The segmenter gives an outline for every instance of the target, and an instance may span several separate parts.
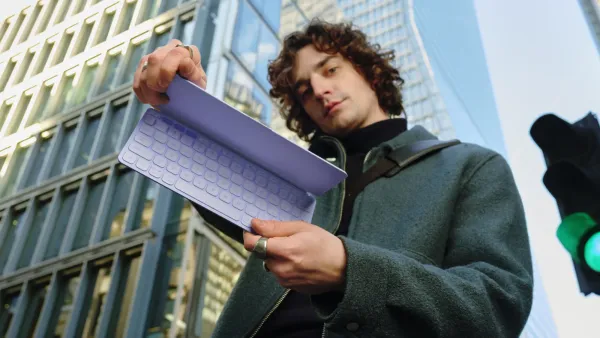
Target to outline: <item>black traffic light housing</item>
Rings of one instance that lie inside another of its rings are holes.
[[[530,130],[530,135],[543,152],[547,166],[547,170],[543,178],[543,183],[555,199],[563,221],[557,231],[557,236],[572,257],[581,292],[588,296],[591,292],[600,295],[600,272],[594,264],[588,264],[591,251],[598,242],[596,234],[600,233],[600,174],[600,126],[594,114],[588,113],[585,117],[571,124],[553,114],[543,115],[534,122]],[[584,218],[587,222],[575,222]],[[589,239],[597,239],[594,243]]]

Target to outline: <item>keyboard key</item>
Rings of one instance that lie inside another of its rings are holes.
[[[134,138],[133,139],[137,142],[142,144],[147,147],[150,147],[152,144],[152,139],[149,137],[143,134],[135,134]]]
[[[180,176],[181,178],[188,182],[191,182],[193,180],[194,176],[192,173],[186,170],[187,171],[183,171]]]
[[[249,203],[254,203],[255,199],[255,196],[251,193],[247,191],[246,190],[243,194],[243,199]]]
[[[231,182],[228,180],[222,177],[221,176],[218,180],[218,183],[216,184],[220,185],[218,186],[224,189],[229,189]]]
[[[183,135],[181,139],[181,143],[186,144],[184,145],[189,146],[191,147],[194,141],[194,138],[186,134],[187,135]]]
[[[268,207],[268,213],[275,217],[278,217],[278,210],[276,206],[270,205]]]
[[[234,184],[232,184],[230,188],[230,192],[234,195],[238,197],[241,197],[243,192],[243,190],[241,186]]]
[[[206,162],[208,159],[204,155],[196,153],[195,155],[194,153],[194,161],[199,163],[202,164],[206,163]]]
[[[223,165],[225,167],[229,167],[231,164],[231,159],[229,157],[222,155],[221,155],[218,160],[219,164]]]
[[[266,220],[270,220],[274,219],[274,218],[270,216],[267,212],[263,211],[260,211],[258,217],[260,219]]]
[[[216,143],[212,143],[211,147],[209,147],[215,151],[215,152],[219,153],[223,151],[223,147]]]
[[[231,203],[232,201],[232,195],[227,191],[221,191],[219,195],[219,198],[223,201],[227,203]]]
[[[276,206],[278,206],[280,202],[280,201],[279,197],[273,194],[270,194],[268,198],[268,201],[272,204]]]
[[[199,152],[200,153],[204,154],[206,150],[206,146],[202,143],[200,141],[196,140],[194,144],[193,149]]]
[[[266,199],[267,198],[269,194],[267,190],[261,187],[259,187],[256,193],[256,195],[264,199]]]
[[[215,172],[207,171],[204,175],[205,179],[213,183],[217,182],[217,180],[218,178],[216,173]]]
[[[191,165],[191,163],[190,159],[183,157],[181,157],[178,162],[181,166],[187,169],[189,169]]]
[[[281,199],[285,199],[287,198],[289,194],[289,190],[286,188],[281,188],[278,195]]]
[[[167,166],[167,170],[172,173],[176,175],[178,175],[181,170],[181,167],[174,163],[169,163]]]
[[[173,161],[177,161],[179,157],[178,153],[170,149],[168,150],[167,151],[165,156],[170,160]]]
[[[288,200],[291,204],[295,204],[297,200],[296,194],[295,193],[291,193],[288,198]]]
[[[292,221],[296,219],[287,213],[283,211],[279,210],[279,219],[282,221]]]
[[[136,166],[141,169],[145,171],[149,169],[150,165],[150,162],[143,159],[139,159],[137,162]]]
[[[155,124],[157,120],[156,119],[156,118],[151,115],[146,113],[143,118],[142,121],[151,126]]]
[[[245,180],[244,183],[244,189],[248,190],[249,191],[254,193],[255,192],[257,188],[255,184],[249,180]]]
[[[158,167],[154,166],[153,165],[149,172],[149,174],[157,178],[159,178],[163,176],[164,170]]]
[[[208,184],[208,186],[206,190],[208,193],[214,196],[216,196],[218,195],[220,190],[219,189],[215,184]]]
[[[158,120],[156,124],[155,128],[163,132],[166,132],[168,129],[169,125],[167,124],[162,120]]]
[[[254,204],[260,209],[262,210],[266,210],[267,206],[267,204],[265,200],[260,198],[257,198]]]
[[[245,208],[246,204],[244,201],[239,198],[235,198],[233,201],[233,206],[238,209],[241,210],[243,210]]]
[[[254,180],[255,176],[255,174],[253,170],[249,168],[246,168],[243,173],[243,176],[248,179],[250,180]]]
[[[180,143],[178,141],[171,139],[170,138],[167,142],[167,146],[172,149],[177,150],[179,150],[180,146]]]
[[[197,187],[201,189],[203,189],[206,187],[207,183],[207,182],[204,178],[200,177],[196,177],[193,182],[193,184]]]
[[[168,139],[167,138],[166,134],[163,133],[159,131],[156,131],[155,135],[154,133],[154,139],[161,143],[166,143]]]
[[[149,136],[153,136],[154,132],[155,132],[154,128],[151,127],[145,124],[141,124],[140,129],[139,127],[140,132],[141,132]]]
[[[192,170],[195,174],[199,175],[203,175],[205,170],[204,167],[201,166],[196,163],[195,162],[192,166]]]
[[[180,150],[180,153],[185,156],[189,158],[191,158],[192,157],[194,153],[192,149],[191,148],[186,146],[182,146]]]
[[[240,174],[243,172],[243,168],[241,164],[239,162],[235,161],[231,164],[231,168],[233,172]]]
[[[181,131],[177,130],[176,126],[171,126],[168,131],[167,133],[170,137],[175,139],[178,140],[182,137],[182,135]]]
[[[174,184],[177,179],[177,177],[168,173],[164,173],[162,180],[166,183],[170,185]]]
[[[231,178],[231,181],[236,184],[241,185],[245,182],[244,181],[243,177],[238,174],[234,173]]]
[[[173,123],[174,122],[169,119],[163,116],[162,117],[161,115],[160,120],[169,125],[172,125]]]
[[[134,154],[128,151],[126,151],[123,156],[123,159],[127,162],[133,164],[137,158],[138,157]]]
[[[289,202],[284,200],[284,201],[281,202],[281,209],[287,212],[291,212],[292,206]]]
[[[257,175],[255,181],[258,186],[263,187],[267,187],[267,185],[268,181],[267,181],[266,177],[265,177],[261,175]]]
[[[213,149],[207,149],[206,152],[206,156],[211,159],[216,160],[218,157],[218,153]]]
[[[160,154],[164,154],[166,150],[166,146],[164,144],[158,143],[154,143],[154,144],[151,149]]]
[[[253,217],[257,217],[259,212],[259,210],[254,206],[250,204],[249,203],[246,207],[246,210],[245,210],[247,214]]]
[[[276,194],[279,192],[279,189],[278,185],[272,182],[269,182],[268,187],[268,189],[271,193]]]
[[[219,166],[217,162],[213,160],[208,160],[205,166],[209,169],[215,172],[218,170]]]
[[[162,156],[158,156],[154,159],[154,163],[160,167],[164,168],[167,164],[167,160],[163,157]]]
[[[219,175],[228,179],[231,177],[231,170],[229,168],[223,167],[221,166],[218,170]]]
[[[244,214],[242,217],[242,224],[250,229],[251,227],[251,223],[252,217],[249,216]]]
[[[147,160],[152,160],[152,159],[154,155],[150,150],[135,142],[131,142],[129,146],[129,149],[133,152]]]

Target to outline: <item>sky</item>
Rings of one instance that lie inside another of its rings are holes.
[[[525,206],[531,242],[560,337],[599,337],[600,333],[593,331],[600,312],[600,296],[592,295],[585,297],[580,292],[570,258],[554,235],[560,220],[555,201],[545,188],[541,180],[546,169],[542,154],[529,135],[530,126],[540,116],[546,113],[553,113],[570,122],[580,119],[590,111],[600,114],[600,56],[594,45],[578,2],[573,0],[505,0],[499,1],[475,0],[484,48],[510,163]]]
[[[546,190],[541,180],[546,167],[540,152],[529,136],[529,129],[536,118],[545,113],[552,112],[571,122],[583,117],[589,110],[600,114],[600,57],[594,45],[577,0],[501,0],[475,0],[484,48],[510,163],[525,206],[531,242],[560,337],[599,337],[591,331],[600,312],[600,296],[591,295],[585,298],[579,290],[570,258],[554,235],[560,220],[554,200]],[[13,13],[35,1],[31,0],[0,0],[4,14]]]

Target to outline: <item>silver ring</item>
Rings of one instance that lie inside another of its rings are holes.
[[[193,61],[193,50],[190,46],[181,44],[177,44],[176,47],[181,47],[185,48],[189,51],[190,55],[190,57]]]
[[[267,272],[270,272],[270,270],[266,264],[266,261],[263,260],[262,265],[263,265],[263,269]]]
[[[142,66],[142,72],[146,70],[148,66],[148,61],[145,61]]]
[[[267,238],[263,237],[260,237],[256,243],[252,251],[256,254],[258,258],[263,260],[266,258],[267,250]]]

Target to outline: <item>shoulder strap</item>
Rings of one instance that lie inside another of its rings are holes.
[[[391,152],[381,159],[347,187],[349,196],[355,197],[362,189],[373,181],[382,176],[391,177],[395,175],[403,169],[428,155],[447,147],[459,144],[459,140],[442,141],[436,140],[426,140],[415,142],[404,146]]]

